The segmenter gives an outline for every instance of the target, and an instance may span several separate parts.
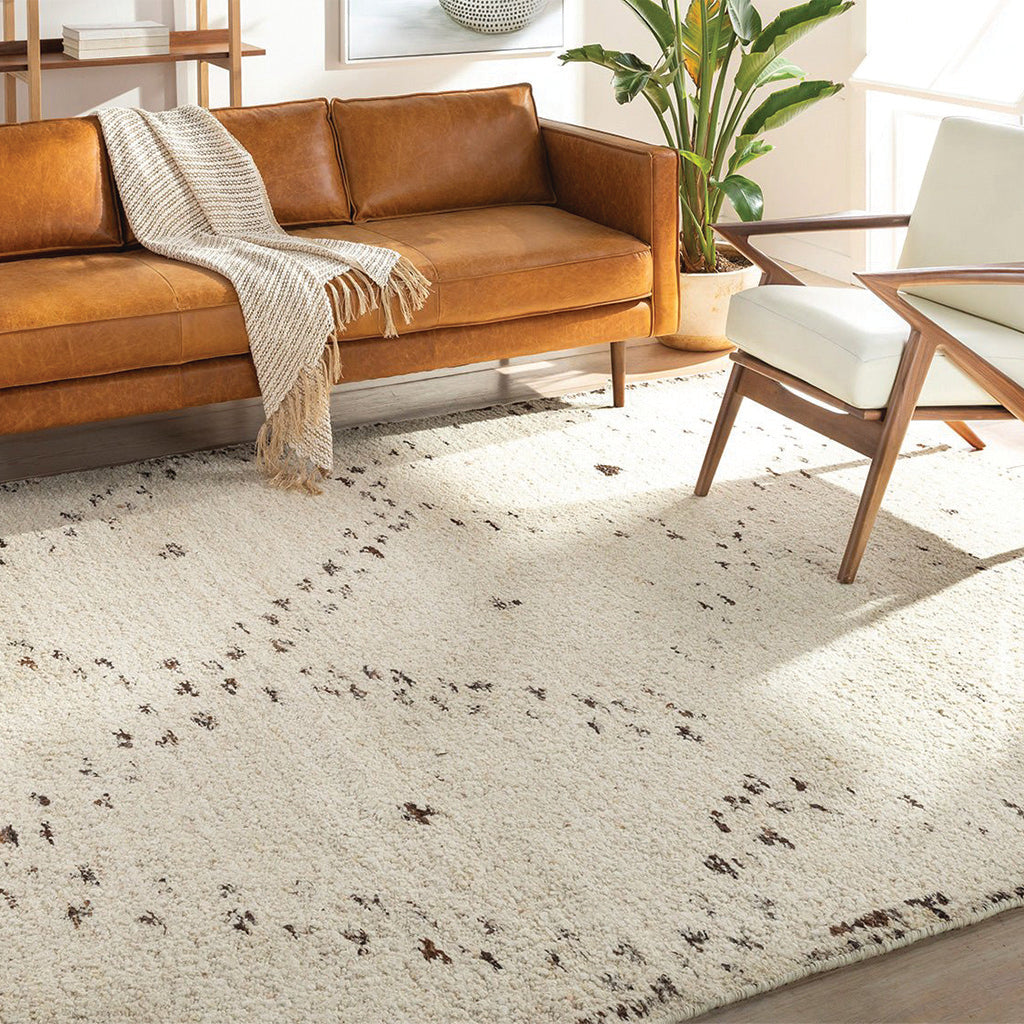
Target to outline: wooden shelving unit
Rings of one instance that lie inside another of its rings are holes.
[[[53,71],[103,67],[176,63],[187,61],[198,61],[198,101],[203,106],[209,106],[209,68],[212,64],[229,72],[230,106],[242,105],[242,58],[263,55],[266,50],[243,42],[240,33],[240,0],[228,0],[228,29],[214,30],[208,28],[208,0],[196,0],[196,30],[171,32],[169,54],[89,60],[78,60],[64,55],[62,39],[40,39],[39,22],[39,0],[27,0],[27,39],[15,40],[15,0],[0,0],[3,7],[2,36],[0,43],[0,75],[5,81],[5,116],[8,123],[17,122],[16,79],[27,82],[29,97],[29,120],[40,120],[42,115],[42,82],[44,74]]]

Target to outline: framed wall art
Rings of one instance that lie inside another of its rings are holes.
[[[563,0],[341,0],[343,9],[342,26],[342,53],[346,62],[375,61],[397,58],[497,52],[542,52],[558,49],[564,45],[564,21]]]

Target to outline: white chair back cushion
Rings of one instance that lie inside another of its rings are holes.
[[[964,118],[948,118],[942,123],[925,175],[899,265],[904,268],[973,265],[1024,261],[1024,128],[991,124]],[[1024,287],[1000,286],[938,286],[912,290],[914,294],[1024,332]]]

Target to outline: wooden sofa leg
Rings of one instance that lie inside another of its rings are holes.
[[[705,497],[709,492],[743,398],[740,387],[744,374],[748,371],[739,364],[734,364],[701,471],[695,489],[696,496]]]
[[[947,421],[947,425],[958,435],[968,443],[975,451],[980,451],[986,449],[986,443],[980,438],[978,434],[963,421]]]
[[[612,383],[613,391],[613,403],[615,408],[623,408],[625,404],[625,373],[626,341],[610,343]]]

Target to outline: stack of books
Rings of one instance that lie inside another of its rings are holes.
[[[80,60],[117,58],[168,54],[170,50],[170,33],[168,27],[151,21],[84,25],[66,25],[63,29],[63,51],[67,56]]]

